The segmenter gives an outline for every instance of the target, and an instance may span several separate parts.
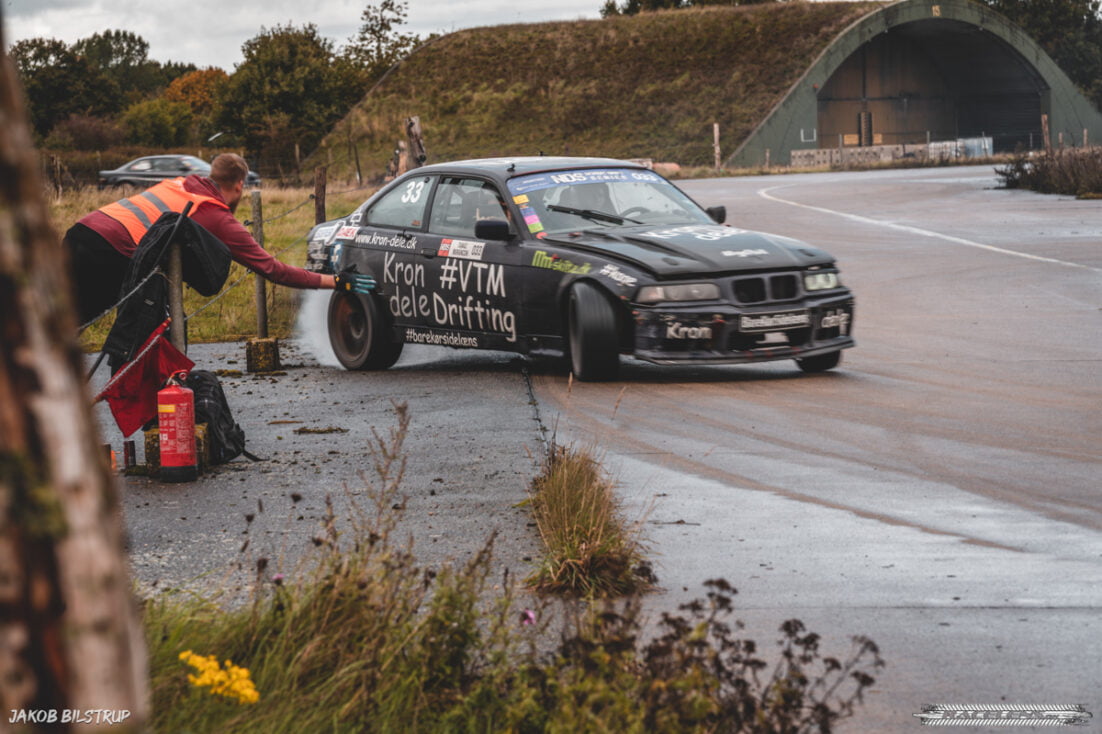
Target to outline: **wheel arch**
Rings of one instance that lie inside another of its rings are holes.
[[[623,300],[610,291],[605,284],[595,278],[583,276],[564,279],[560,285],[557,295],[557,309],[562,330],[562,336],[565,345],[569,343],[569,301],[572,289],[579,283],[583,283],[593,286],[611,305],[616,318],[620,353],[630,353],[634,351],[634,322],[630,306]]]

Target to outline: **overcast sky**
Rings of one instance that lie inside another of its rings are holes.
[[[321,35],[342,46],[358,30],[361,12],[368,4],[367,0],[321,0],[317,3],[303,0],[191,0],[178,4],[140,0],[0,0],[5,43],[36,37],[56,38],[68,43],[109,29],[128,30],[148,41],[150,59],[219,67],[229,72],[242,61],[241,45],[258,34],[262,26],[316,24]],[[408,23],[401,30],[423,36],[433,32],[448,32],[471,27],[552,20],[569,20],[598,17],[602,0],[561,0],[555,4],[533,5],[512,0],[468,0],[461,2],[442,0],[410,0]]]

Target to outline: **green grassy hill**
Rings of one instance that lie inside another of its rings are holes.
[[[430,162],[472,157],[545,153],[655,159],[689,165],[707,165],[713,161],[712,122],[720,123],[723,154],[732,153],[814,60],[846,26],[882,4],[869,2],[797,2],[659,12],[597,20],[498,26],[466,30],[444,36],[416,51],[368,94],[327,137],[305,167],[329,163],[332,177],[344,178],[354,171],[353,162],[357,154],[365,177],[380,177],[402,133],[402,122],[407,116],[420,115]]]

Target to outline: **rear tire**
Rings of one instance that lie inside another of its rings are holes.
[[[337,290],[331,297],[328,312],[328,329],[331,346],[339,362],[348,370],[384,370],[393,365],[400,357],[404,344],[393,340],[389,324],[373,296]]]
[[[571,289],[568,305],[568,336],[572,370],[575,376],[582,381],[603,381],[615,379],[619,368],[619,338],[615,311],[611,303],[595,285],[580,281]]]
[[[827,371],[837,367],[841,360],[842,353],[840,350],[835,352],[796,360],[797,364],[802,371],[806,373],[819,373]]]

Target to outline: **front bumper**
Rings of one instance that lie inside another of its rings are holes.
[[[853,347],[854,298],[848,294],[749,308],[726,305],[703,308],[698,304],[637,309],[633,311],[635,326],[634,357],[657,364],[734,364],[805,358]]]

